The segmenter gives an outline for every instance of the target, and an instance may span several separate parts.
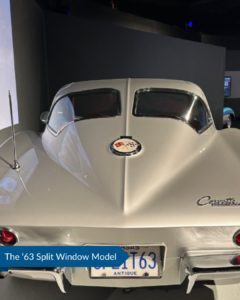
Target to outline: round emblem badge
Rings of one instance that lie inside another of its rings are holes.
[[[116,140],[111,143],[110,148],[113,153],[117,155],[124,156],[129,156],[134,155],[140,152],[142,148],[141,144],[136,140],[135,140],[130,137],[122,137]]]

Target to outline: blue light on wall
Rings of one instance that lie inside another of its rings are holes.
[[[191,20],[189,20],[186,24],[188,28],[192,28],[193,26],[193,21]]]

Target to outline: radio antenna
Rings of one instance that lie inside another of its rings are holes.
[[[11,122],[12,137],[13,145],[13,152],[14,160],[12,166],[11,164],[11,168],[15,170],[19,170],[20,168],[20,164],[18,162],[17,158],[16,145],[15,132],[13,116],[12,102],[11,95],[10,91],[8,91],[9,103],[10,110]]]

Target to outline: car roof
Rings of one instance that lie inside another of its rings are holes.
[[[122,87],[124,83],[136,90],[143,88],[160,88],[178,90],[185,91],[196,95],[203,99],[204,102],[208,105],[206,98],[201,88],[196,84],[188,81],[168,79],[157,79],[131,78],[126,79],[112,79],[94,80],[74,82],[66,85],[61,88],[54,97],[53,104],[60,98],[68,94],[82,91],[91,89],[106,88],[114,88],[116,89]]]

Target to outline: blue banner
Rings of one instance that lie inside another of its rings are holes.
[[[63,267],[117,267],[123,264],[129,256],[120,246],[0,246],[0,269],[2,270],[8,268],[34,268]]]

